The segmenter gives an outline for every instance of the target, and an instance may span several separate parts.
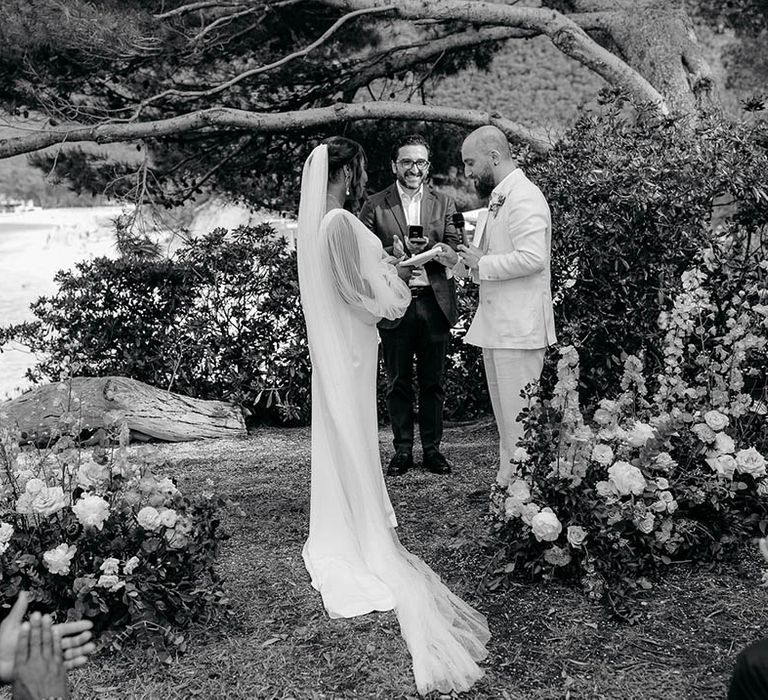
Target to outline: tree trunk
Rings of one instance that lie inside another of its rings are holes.
[[[78,423],[86,433],[113,427],[126,422],[133,438],[141,440],[152,439],[172,442],[211,438],[244,436],[246,432],[241,410],[225,402],[199,400],[164,391],[125,377],[111,377],[97,378],[79,377],[69,381],[50,384],[32,390],[15,399],[0,404],[0,417],[6,416],[17,424],[25,442],[46,443],[55,440],[65,427],[77,429]]]
[[[603,38],[608,33],[611,49],[636,71],[644,76],[663,96],[673,114],[693,114],[702,109],[721,109],[713,75],[696,37],[693,23],[681,0],[570,0],[568,7],[578,13],[605,13]]]

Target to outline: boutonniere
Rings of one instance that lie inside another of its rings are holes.
[[[500,208],[504,203],[506,199],[504,195],[494,195],[491,199],[489,206],[489,212],[495,217],[497,213]]]

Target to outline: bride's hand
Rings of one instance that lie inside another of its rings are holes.
[[[393,238],[393,254],[397,260],[402,260],[406,255],[403,243],[399,236],[395,235]]]

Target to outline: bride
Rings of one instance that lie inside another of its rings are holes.
[[[376,409],[377,323],[382,317],[392,319],[402,316],[410,301],[410,292],[377,237],[343,206],[357,206],[367,181],[365,153],[359,143],[335,136],[314,149],[304,165],[298,223],[298,263],[301,300],[306,322],[312,368],[312,474],[309,536],[302,552],[306,567],[330,617],[351,617],[377,610],[395,609],[402,633],[411,654],[418,693],[465,691],[484,674],[476,663],[487,656],[485,646],[490,637],[485,617],[449,591],[435,572],[401,545],[395,531],[397,520],[384,483],[380,461]]]

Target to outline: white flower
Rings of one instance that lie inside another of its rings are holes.
[[[715,460],[714,469],[721,475],[731,480],[737,467],[736,459],[732,455],[726,454],[718,456]]]
[[[717,432],[715,439],[715,449],[718,453],[725,454],[732,454],[735,450],[735,442],[730,436],[722,432]]]
[[[646,487],[647,483],[640,469],[624,461],[618,461],[608,469],[609,481],[614,487],[619,495],[625,496],[630,494],[641,495]]]
[[[0,522],[0,544],[6,545],[10,540],[14,532],[14,528],[11,524],[4,522]]]
[[[545,508],[532,517],[531,525],[533,533],[537,540],[542,541],[553,541],[557,539],[562,530],[562,525],[553,511],[549,508]]]
[[[44,552],[43,557],[45,566],[52,574],[65,575],[69,574],[71,562],[76,552],[76,546],[64,543],[53,549]]]
[[[522,515],[524,505],[522,501],[516,499],[509,496],[505,501],[505,513],[508,518],[517,517]]]
[[[78,501],[72,508],[72,509],[78,520],[84,527],[92,526],[99,530],[103,530],[103,524],[108,517],[110,512],[109,503],[102,497],[86,493]]]
[[[171,479],[166,477],[157,482],[156,487],[157,491],[163,494],[170,496],[174,496],[180,493],[179,491]]]
[[[540,506],[534,503],[528,503],[523,506],[521,517],[522,520],[525,524],[531,526],[533,518],[540,510]]]
[[[66,499],[61,486],[48,487],[39,479],[30,479],[25,488],[25,492],[19,498],[16,505],[16,511],[20,513],[48,516],[61,510],[66,506]]]
[[[757,493],[762,497],[768,496],[768,480],[763,479],[758,483],[757,488]]]
[[[134,556],[125,562],[123,569],[125,575],[131,575],[135,569],[139,566],[140,562],[139,557]]]
[[[716,438],[715,432],[705,423],[698,423],[691,428],[692,432],[703,442],[709,444],[714,442]]]
[[[99,569],[106,575],[116,575],[119,570],[119,559],[111,557],[104,560]]]
[[[544,552],[544,557],[545,561],[554,566],[565,566],[573,559],[567,549],[556,546],[554,546]]]
[[[675,461],[668,452],[660,452],[654,459],[654,465],[655,467],[664,471],[668,471],[676,465]]]
[[[612,448],[608,445],[599,443],[594,446],[591,455],[591,459],[604,466],[610,465],[614,459],[614,454]]]
[[[729,422],[728,416],[716,410],[710,410],[705,413],[704,416],[705,423],[715,432],[721,431],[728,426]]]
[[[595,410],[593,416],[593,420],[600,425],[604,426],[610,424],[613,420],[613,416],[609,412],[601,408]]]
[[[102,574],[96,583],[98,587],[108,588],[110,592],[115,592],[124,586],[124,582],[120,581],[118,576],[114,574]]]
[[[572,547],[579,548],[583,543],[587,536],[587,532],[583,527],[571,525],[567,529],[567,540]]]
[[[175,526],[177,519],[177,514],[175,510],[166,508],[159,511],[160,521],[163,526],[167,528],[172,528]]]
[[[522,503],[530,500],[531,496],[530,488],[524,479],[517,478],[510,481],[507,490],[509,497]]]
[[[669,488],[669,483],[667,479],[662,477],[658,477],[655,481],[657,488],[661,490],[665,490]]]
[[[530,459],[530,455],[524,447],[517,447],[514,451],[511,458],[513,462],[521,464],[528,462]]]
[[[653,427],[646,423],[637,421],[629,432],[626,439],[629,444],[634,447],[642,447],[647,443],[649,439],[653,438],[655,431]]]
[[[752,475],[754,477],[762,476],[766,474],[766,459],[753,447],[740,450],[736,455],[736,468],[738,472]]]
[[[650,534],[653,529],[655,521],[655,515],[650,512],[645,514],[642,520],[636,521],[635,522],[636,527],[644,534]]]
[[[77,476],[77,483],[85,489],[100,489],[104,487],[108,484],[110,476],[110,470],[108,466],[99,464],[92,459],[80,465]]]
[[[158,530],[162,525],[161,517],[157,509],[151,506],[146,506],[139,511],[137,515],[138,524],[144,529],[152,531]]]
[[[616,495],[616,494],[610,483],[607,481],[598,481],[595,486],[597,494],[603,497],[607,497]]]

